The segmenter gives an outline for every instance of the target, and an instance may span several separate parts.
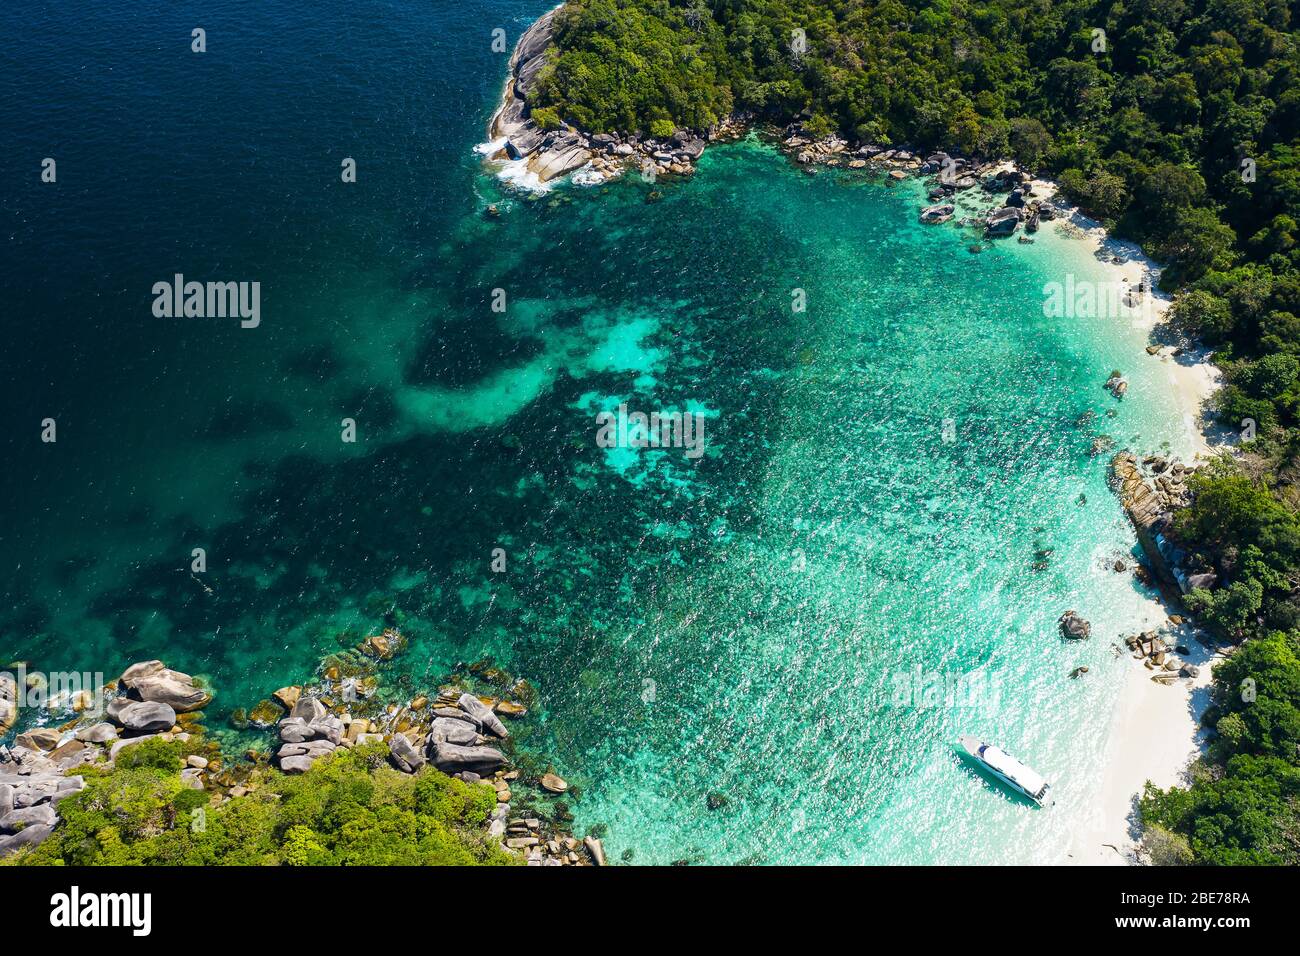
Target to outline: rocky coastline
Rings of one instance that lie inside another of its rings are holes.
[[[112,772],[121,752],[148,740],[183,741],[192,752],[177,769],[183,786],[206,792],[211,807],[243,798],[263,787],[269,773],[302,774],[337,750],[378,744],[387,749],[387,765],[403,774],[443,773],[472,786],[491,787],[496,805],[488,819],[484,837],[529,866],[606,865],[605,853],[598,835],[574,836],[568,804],[578,793],[549,766],[515,748],[506,721],[524,721],[538,702],[534,688],[486,662],[463,666],[427,690],[412,689],[404,678],[396,689],[385,685],[381,665],[405,650],[406,640],[391,626],[348,651],[324,658],[311,681],[281,688],[249,710],[235,709],[230,718],[235,730],[266,733],[266,746],[250,746],[237,756],[228,755],[202,724],[213,696],[196,679],[153,660],[137,663],[71,708],[74,716],[57,726],[35,726],[18,734],[9,746],[0,745],[0,858],[46,841],[60,823],[58,803],[86,787],[78,767]],[[19,688],[2,686],[17,718]]]
[[[1041,181],[1012,161],[960,156],[956,151],[936,150],[924,153],[907,144],[895,146],[852,142],[838,136],[813,134],[799,121],[777,129],[748,114],[734,114],[703,130],[677,129],[670,135],[657,138],[636,133],[589,133],[560,118],[557,128],[543,129],[532,114],[526,98],[547,61],[556,16],[563,5],[544,14],[521,36],[511,56],[502,98],[488,125],[488,143],[479,149],[492,163],[515,166],[511,180],[527,189],[542,188],[568,174],[579,186],[599,185],[632,173],[651,183],[691,178],[708,144],[736,141],[754,131],[770,140],[809,176],[826,167],[883,176],[891,183],[915,177],[928,177],[928,203],[917,210],[920,222],[934,225],[949,223],[978,231],[983,241],[1015,237],[1019,243],[1032,243],[1042,223],[1070,217],[1075,211],[1057,198],[1054,184]],[[1124,297],[1127,306],[1139,305],[1153,285],[1146,276]],[[968,250],[976,254],[986,248],[976,241]],[[657,189],[647,199],[660,198]]]
[[[1179,613],[1169,613],[1169,623],[1176,629],[1192,622],[1181,602],[1186,594],[1197,588],[1209,589],[1218,582],[1215,570],[1195,565],[1190,555],[1177,544],[1172,532],[1176,512],[1191,505],[1193,496],[1187,482],[1198,468],[1168,456],[1152,455],[1141,458],[1126,449],[1116,454],[1110,462],[1110,483],[1134,529],[1145,562],[1136,567],[1140,582],[1158,589],[1167,606]],[[1151,680],[1167,685],[1179,678],[1196,679],[1200,668],[1184,660],[1191,651],[1171,630],[1145,632],[1124,637],[1125,649],[1154,673]],[[1194,637],[1209,649],[1218,646],[1212,636],[1197,628]]]
[[[606,133],[590,134],[564,122],[556,129],[543,129],[530,112],[526,98],[539,72],[545,66],[558,7],[541,16],[519,39],[511,56],[501,102],[488,124],[489,159],[498,162],[523,162],[525,170],[543,184],[580,170],[583,182],[590,184],[608,181],[622,175],[628,168],[637,168],[647,179],[663,175],[690,176],[707,142],[737,137],[744,131],[740,120],[730,120],[702,134],[681,130],[663,139]]]
[[[1189,557],[1173,540],[1171,533],[1175,513],[1192,503],[1192,494],[1187,482],[1198,468],[1165,456],[1151,455],[1141,459],[1126,449],[1115,455],[1110,464],[1112,486],[1132,524],[1149,566],[1154,582],[1178,598],[1196,588],[1211,588],[1218,581],[1214,570],[1189,565]]]

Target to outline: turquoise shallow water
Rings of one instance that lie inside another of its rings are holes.
[[[472,154],[505,68],[474,35],[484,21],[520,30],[546,5],[512,1],[438,11],[397,3],[362,23],[331,2],[308,23],[277,7],[228,2],[204,13],[227,51],[204,67],[151,52],[190,21],[183,13],[46,24],[0,116],[32,154],[63,150],[59,194],[6,175],[4,203],[16,213],[4,263],[12,369],[5,398],[19,420],[59,417],[58,445],[5,435],[2,655],[45,669],[116,671],[145,655],[209,677],[218,692],[212,722],[309,673],[317,658],[375,627],[390,606],[403,613],[413,646],[396,667],[423,678],[487,654],[537,684],[546,708],[519,732],[581,788],[579,826],[607,825],[610,856],[635,862],[1021,862],[1062,860],[1096,796],[1107,727],[1124,666],[1108,645],[1151,611],[1148,600],[1106,566],[1133,541],[1089,446],[1098,432],[1136,448],[1185,450],[1188,436],[1141,334],[1122,319],[1045,319],[1042,284],[1103,274],[1083,244],[1046,227],[1032,247],[1003,242],[975,256],[960,229],[916,224],[920,189],[842,173],[805,176],[758,142],[710,149],[692,183],[666,185],[655,203],[639,181],[527,197],[506,191]],[[149,315],[149,286],[175,272],[262,281],[265,315],[260,329],[160,323]],[[706,413],[706,455],[597,448],[594,413],[624,401],[637,410],[686,409]],[[1036,813],[963,769],[948,748],[959,731],[996,738],[1055,782],[1059,806]],[[1054,620],[1072,606],[1094,622],[1091,642],[1063,647]],[[335,185],[339,155],[362,155],[356,192]],[[1113,367],[1130,375],[1130,397],[1117,404],[1100,387]],[[184,570],[195,545],[209,551],[207,593]],[[338,441],[343,416],[357,419],[358,443]],[[99,111],[93,92],[113,94],[119,113]],[[494,547],[506,549],[507,572],[490,571]],[[193,122],[208,109],[226,118],[219,128]],[[490,308],[494,288],[508,293],[503,315]],[[793,288],[806,292],[807,311],[791,311]]]

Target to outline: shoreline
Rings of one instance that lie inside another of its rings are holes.
[[[1208,400],[1221,385],[1222,373],[1212,362],[1213,352],[1179,335],[1164,322],[1173,297],[1157,289],[1163,267],[1146,255],[1137,243],[1111,236],[1101,224],[1083,214],[1076,206],[1058,206],[1057,221],[1077,230],[1075,238],[1113,277],[1113,281],[1129,289],[1142,280],[1146,286],[1141,305],[1124,317],[1146,334],[1153,352],[1145,351],[1135,358],[1164,363],[1169,390],[1184,424],[1192,460],[1208,459],[1231,446],[1231,434],[1215,429],[1203,418]],[[514,54],[502,99],[488,123],[488,140],[475,146],[474,151],[494,167],[494,176],[509,187],[537,194],[547,193],[555,183],[567,178],[576,186],[601,185],[621,176],[626,170],[615,167],[634,161],[640,154],[630,151],[597,170],[590,159],[555,176],[541,177],[532,167],[533,155],[514,159],[506,154],[506,134],[499,124],[513,92]],[[909,153],[907,163],[872,161],[873,169],[919,179],[930,175]],[[1058,183],[1025,175],[1037,200],[1050,203],[1059,193]],[[734,125],[726,128],[723,135],[707,142],[730,142],[742,137]],[[691,161],[691,169],[672,170],[670,174],[685,179],[691,174],[697,154]],[[992,168],[1022,172],[1013,162],[1003,161]],[[778,143],[773,146],[782,155],[793,155],[793,151]],[[848,168],[868,167],[867,161],[857,161]],[[545,16],[549,18],[562,7],[561,3]]]
[[[301,682],[281,687],[249,709],[234,708],[227,728],[209,729],[207,712],[215,695],[204,679],[167,668],[159,658],[132,663],[115,680],[78,689],[71,698],[23,704],[38,713],[7,745],[0,745],[0,771],[8,813],[16,806],[31,818],[0,830],[0,859],[66,836],[58,800],[87,788],[83,767],[98,777],[115,773],[123,750],[143,745],[175,745],[180,751],[180,789],[199,792],[192,805],[212,808],[277,800],[287,777],[311,773],[315,764],[365,747],[364,774],[388,774],[383,786],[435,772],[468,788],[463,794],[480,805],[481,818],[451,827],[454,835],[482,843],[508,861],[530,866],[606,866],[601,837],[576,837],[567,801],[578,796],[545,755],[519,747],[509,726],[537,709],[541,698],[533,685],[483,659],[417,684],[388,679],[382,665],[408,650],[408,639],[388,623],[355,646],[327,654]],[[19,687],[6,671],[0,684],[4,700],[13,699]],[[232,729],[255,737],[232,741],[225,732]],[[0,739],[11,727],[0,724]]]
[[[1159,627],[1171,629],[1191,653],[1181,657],[1199,668],[1198,676],[1164,685],[1151,680],[1152,673],[1126,652],[1123,656],[1126,674],[1115,703],[1106,745],[1101,787],[1090,825],[1076,837],[1068,861],[1076,865],[1142,865],[1138,855],[1139,839],[1136,806],[1148,780],[1163,789],[1185,783],[1189,764],[1204,752],[1208,733],[1199,723],[1208,704],[1213,664],[1217,659],[1212,650],[1195,639],[1196,624],[1172,625],[1162,603],[1161,613],[1166,617]]]
[[[1174,611],[1158,593],[1149,596],[1158,631],[1172,636],[1190,652],[1179,657],[1197,668],[1196,676],[1164,684],[1151,679],[1154,672],[1121,648],[1127,670],[1113,705],[1097,801],[1087,812],[1088,823],[1077,833],[1064,862],[1087,865],[1140,865],[1136,806],[1148,780],[1163,789],[1184,782],[1189,763],[1204,751],[1206,733],[1199,721],[1208,704],[1214,652],[1199,641],[1195,622],[1169,620]],[[1137,243],[1112,236],[1100,223],[1058,199],[1059,184],[1029,175],[1010,160],[984,165],[981,170],[1008,171],[1027,184],[1035,203],[1053,206],[1058,234],[1081,245],[1103,268],[1108,278],[1127,293],[1140,284],[1143,290],[1123,315],[1145,338],[1144,348],[1133,359],[1161,362],[1175,410],[1183,421],[1189,463],[1199,463],[1232,446],[1232,434],[1212,427],[1205,417],[1207,403],[1221,383],[1222,372],[1212,362],[1213,352],[1181,336],[1165,322],[1173,297],[1158,290],[1162,267],[1145,254]],[[495,163],[499,180],[533,191],[546,191],[552,180],[568,176],[578,185],[592,185],[621,175],[621,168],[647,148],[632,138],[633,148],[593,163],[597,151],[551,177],[531,175],[533,156],[505,155],[502,122],[513,95],[520,48],[512,56],[502,100],[489,121],[489,142],[475,149]],[[820,152],[821,143],[792,137],[775,148],[798,162],[808,174],[823,163],[861,168],[870,166],[895,178],[925,178],[932,173],[931,162],[904,150],[895,162],[893,150],[863,158],[832,136],[830,149]],[[651,141],[648,151],[665,172],[678,173],[672,157]],[[562,3],[535,24],[533,29],[554,16]],[[690,156],[690,173],[703,147]],[[596,144],[578,133],[584,147]],[[1141,455],[1152,449],[1134,449]]]
[[[1066,863],[1097,866],[1142,865],[1137,805],[1148,781],[1162,789],[1186,784],[1189,764],[1204,754],[1209,734],[1200,721],[1210,702],[1213,666],[1221,658],[1199,640],[1201,629],[1189,617],[1180,616],[1158,592],[1149,597],[1157,622],[1154,629],[1170,634],[1190,652],[1179,657],[1198,668],[1197,676],[1164,684],[1152,680],[1152,672],[1125,650],[1123,682],[1116,696],[1107,735],[1100,790],[1087,827],[1073,840]],[[1137,358],[1163,363],[1169,392],[1186,429],[1191,464],[1207,460],[1232,448],[1234,434],[1214,427],[1205,417],[1207,403],[1221,384],[1222,372],[1212,361],[1213,352],[1194,342],[1176,338],[1165,322],[1173,297],[1157,289],[1162,267],[1143,252],[1138,243],[1111,236],[1104,227],[1072,206],[1062,212],[1065,220],[1080,231],[1078,239],[1115,280],[1130,288],[1141,279],[1148,290],[1142,308],[1133,310],[1132,325],[1145,333],[1156,353],[1146,350]],[[1056,182],[1034,179],[1034,193],[1052,198],[1058,192]]]
[[[1213,362],[1213,351],[1194,341],[1181,337],[1165,324],[1167,313],[1173,302],[1173,296],[1157,289],[1163,267],[1145,254],[1137,243],[1110,235],[1099,222],[1086,216],[1075,205],[1062,209],[1063,220],[1080,232],[1077,238],[1094,258],[1113,276],[1113,280],[1131,288],[1141,280],[1146,288],[1142,306],[1126,316],[1135,328],[1145,332],[1155,353],[1145,351],[1137,358],[1161,362],[1165,367],[1169,391],[1186,427],[1192,460],[1208,459],[1231,448],[1231,434],[1214,427],[1205,417],[1207,403],[1222,383],[1222,372]],[[1032,182],[1035,195],[1050,199],[1058,194],[1058,186],[1054,181],[1035,178]]]

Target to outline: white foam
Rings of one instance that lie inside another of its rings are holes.
[[[570,178],[573,183],[578,186],[589,187],[601,185],[606,181],[606,176],[594,169],[590,163],[580,168],[572,173]]]
[[[505,148],[507,141],[507,137],[500,137],[484,143],[480,143],[474,147],[474,152],[486,156],[490,156]]]
[[[545,193],[550,191],[551,185],[543,180],[533,171],[528,168],[528,163],[526,159],[503,161],[497,174],[498,179],[513,187],[535,193]]]
[[[491,161],[497,169],[497,178],[510,186],[535,193],[547,193],[551,187],[534,172],[528,169],[527,160],[498,159]],[[474,147],[474,153],[487,157],[496,156],[505,148],[507,137],[501,137],[478,145]]]

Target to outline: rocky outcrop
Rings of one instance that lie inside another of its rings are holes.
[[[170,729],[176,725],[177,714],[170,705],[156,701],[134,701],[119,697],[110,702],[106,709],[106,713],[110,720],[126,731],[141,733],[155,733]]]
[[[62,758],[15,744],[13,748],[0,747],[0,859],[24,847],[37,846],[51,835],[60,818],[57,809],[59,802],[84,788],[84,778],[80,776],[64,776],[65,771],[77,762],[66,756]]]
[[[930,224],[940,224],[949,221],[955,213],[955,206],[949,203],[932,205],[923,209],[920,214],[920,222]]]
[[[1210,588],[1218,580],[1212,570],[1184,567],[1189,555],[1174,542],[1170,534],[1174,511],[1191,504],[1191,492],[1185,480],[1196,470],[1180,462],[1160,456],[1149,456],[1141,461],[1129,451],[1121,451],[1111,460],[1111,483],[1133,525],[1139,543],[1152,571],[1161,583],[1184,593],[1198,587]]]
[[[392,736],[390,743],[390,754],[395,765],[405,773],[414,773],[424,766],[426,761],[424,755],[416,745],[404,734],[399,733]]]
[[[15,742],[16,746],[35,751],[51,752],[61,743],[61,733],[51,728],[34,728],[18,735]]]
[[[75,739],[88,743],[101,744],[107,743],[119,737],[118,729],[110,722],[101,722],[78,729],[75,734]]]
[[[320,668],[320,679],[298,686],[294,706],[276,726],[280,744],[274,760],[285,773],[306,773],[319,760],[343,749],[374,743],[386,744],[388,765],[405,774],[428,772],[430,766],[467,784],[492,788],[497,805],[488,822],[487,835],[507,850],[524,855],[529,866],[593,865],[592,852],[567,829],[567,809],[558,799],[574,792],[567,781],[552,771],[523,778],[508,757],[510,734],[505,721],[525,718],[536,695],[530,686],[487,662],[470,665],[434,693],[415,692],[408,698],[394,700],[380,691],[377,671],[380,659],[360,647],[327,658]],[[533,788],[521,813],[511,813],[511,802],[522,787]],[[350,699],[342,692],[359,686],[368,688],[366,696]],[[491,687],[493,694],[474,693],[469,686]]]
[[[0,672],[0,737],[8,732],[16,722],[18,714],[18,689],[16,681],[12,674],[5,672]]]
[[[441,743],[448,743],[464,746],[476,746],[485,742],[486,738],[478,732],[475,724],[469,720],[446,716],[439,716],[432,722],[427,739],[430,746]]]
[[[1091,624],[1074,610],[1067,610],[1061,617],[1058,622],[1059,629],[1062,637],[1075,640],[1086,639],[1091,635]]]
[[[281,770],[287,773],[301,773],[309,770],[316,760],[332,754],[343,741],[346,725],[342,718],[329,714],[318,698],[300,697],[291,710],[279,723],[277,733],[282,742],[276,755]]]
[[[319,680],[282,689],[272,696],[283,717],[273,724],[278,741],[273,757],[260,747],[246,751],[244,760],[227,762],[216,743],[191,736],[191,728],[201,735],[200,714],[177,715],[169,704],[133,697],[143,684],[166,682],[176,698],[187,698],[196,689],[188,678],[152,660],[128,669],[118,689],[127,693],[109,698],[105,717],[90,711],[59,727],[31,727],[18,737],[12,748],[0,746],[0,856],[41,843],[59,827],[58,802],[84,788],[83,777],[64,775],[84,763],[110,772],[122,751],[151,740],[189,741],[178,773],[183,787],[205,791],[213,806],[256,790],[272,764],[287,774],[303,773],[341,748],[383,743],[391,766],[404,773],[429,773],[429,763],[467,784],[491,788],[497,804],[488,821],[487,836],[507,850],[522,854],[530,866],[592,865],[597,857],[569,830],[567,802],[577,791],[553,771],[522,774],[510,766],[510,735],[504,719],[523,719],[536,701],[532,687],[486,662],[468,666],[469,676],[458,673],[437,694],[417,693],[407,699],[379,698],[377,669],[386,658],[383,648],[352,648],[323,661]],[[511,800],[521,788],[530,788],[520,811],[511,813]],[[472,693],[469,687],[487,685],[491,694]],[[399,640],[390,645],[396,653],[405,643]]]
[[[1125,637],[1125,644],[1135,660],[1142,661],[1147,669],[1153,671],[1152,681],[1164,685],[1171,685],[1179,678],[1190,680],[1196,678],[1201,673],[1197,666],[1183,660],[1180,655],[1188,654],[1188,648],[1182,645],[1175,645],[1173,639],[1155,631],[1149,631],[1136,635]]]
[[[119,684],[133,700],[162,703],[170,707],[177,713],[188,713],[203,709],[211,700],[211,695],[197,686],[190,675],[168,669],[157,659],[132,665],[119,677]]]
[[[1015,232],[1024,216],[1023,210],[1017,207],[1005,206],[990,212],[985,219],[985,235],[991,237],[1000,237],[1009,236]]]
[[[506,758],[502,753],[494,748],[483,746],[468,747],[444,742],[430,742],[430,755],[435,767],[444,772],[453,775],[468,771],[481,776],[492,774],[506,764]]]
[[[465,693],[457,701],[457,706],[462,710],[481,728],[488,731],[499,738],[505,738],[509,736],[507,729],[490,707],[471,694]]]
[[[509,61],[509,73],[501,104],[489,123],[489,137],[493,140],[505,138],[504,153],[510,160],[526,160],[528,168],[545,183],[587,164],[593,155],[588,141],[579,131],[568,128],[544,132],[531,117],[527,97],[547,59],[547,53],[552,41],[553,20],[558,10],[552,10],[538,19],[520,38]]]
[[[497,749],[485,746],[486,738],[481,732],[485,731],[501,739],[508,737],[508,732],[491,707],[472,694],[462,692],[454,702],[465,719],[446,716],[436,718],[426,739],[430,758],[437,769],[453,774],[469,772],[482,776],[493,773],[506,764],[505,756]],[[447,695],[442,696],[439,703],[447,703]],[[440,707],[439,712],[450,708]]]

